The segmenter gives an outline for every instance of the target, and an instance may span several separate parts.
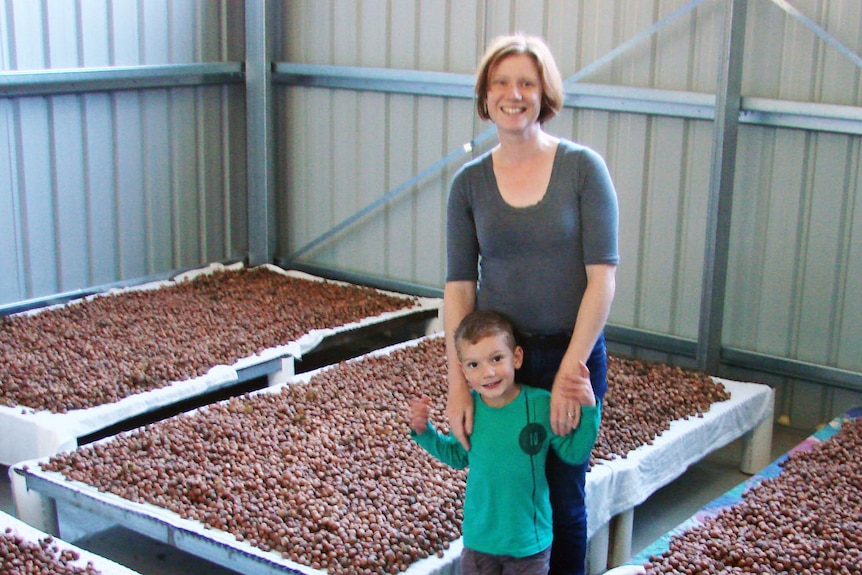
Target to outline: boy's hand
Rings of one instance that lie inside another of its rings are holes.
[[[410,427],[417,435],[421,435],[427,431],[431,407],[431,399],[427,395],[420,398],[411,398],[409,401],[410,412],[409,417]]]

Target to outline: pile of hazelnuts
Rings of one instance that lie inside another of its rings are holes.
[[[442,337],[431,337],[379,354],[372,354],[315,372],[305,381],[224,401],[50,459],[43,468],[136,502],[150,503],[212,528],[230,533],[238,540],[300,564],[338,574],[363,574],[398,573],[423,558],[442,554],[460,535],[466,472],[449,469],[409,440],[405,413],[408,399],[425,393],[433,399],[432,421],[445,430],[446,364]],[[677,417],[679,410],[705,408],[722,386],[695,373],[614,359],[611,370],[636,370],[628,374],[612,373],[606,418],[602,420],[602,455],[624,456],[638,437],[654,437],[665,427],[657,415],[626,423],[640,426],[638,433],[622,432],[616,421],[624,405],[645,403],[666,418]],[[648,393],[676,398],[677,405],[655,397]],[[650,436],[647,425],[656,425]],[[696,410],[681,415],[697,416]],[[657,379],[672,376],[674,381]]]
[[[777,476],[765,479],[744,492],[740,502],[719,512],[702,523],[672,538],[667,551],[651,558],[645,566],[648,574],[711,573],[778,573],[790,575],[825,574],[857,574],[862,572],[862,460],[862,418],[847,421],[834,436],[807,449],[801,448],[791,451],[781,464],[782,470]]]
[[[602,409],[602,421],[598,438],[591,459],[591,466],[603,460],[625,458],[627,453],[643,445],[650,445],[656,437],[670,428],[671,422],[696,417],[702,417],[712,404],[730,399],[730,395],[722,384],[702,372],[665,364],[618,357],[611,354],[608,359],[608,390]]]
[[[394,296],[364,287],[298,278],[263,267],[217,271],[156,289],[132,290],[85,299],[37,312],[0,317],[0,405],[63,413],[119,401],[126,397],[203,375],[215,365],[229,365],[267,349],[289,343],[316,329],[329,329],[390,312],[414,307],[416,298]]]
[[[12,574],[54,575],[97,575],[102,572],[95,568],[92,562],[88,562],[84,567],[79,565],[80,556],[77,551],[67,548],[61,548],[57,541],[49,536],[36,541],[26,538],[7,527],[5,531],[0,535],[0,572]]]

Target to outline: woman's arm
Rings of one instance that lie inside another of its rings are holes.
[[[554,434],[565,435],[578,425],[580,413],[580,406],[592,393],[585,388],[591,385],[588,375],[581,374],[581,364],[586,362],[607,320],[615,292],[615,279],[616,265],[602,264],[586,265],[587,285],[578,313],[572,337],[553,384],[551,404],[551,423]]]
[[[445,284],[443,303],[443,315],[447,364],[448,392],[446,413],[453,434],[466,450],[470,449],[469,437],[473,428],[473,402],[457,356],[454,341],[454,333],[463,318],[475,308],[477,283],[473,281],[452,281]]]

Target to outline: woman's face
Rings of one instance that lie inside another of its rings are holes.
[[[506,57],[490,70],[487,95],[488,115],[500,130],[513,131],[524,130],[537,124],[541,108],[542,88],[538,69],[532,57],[525,54],[514,54]]]

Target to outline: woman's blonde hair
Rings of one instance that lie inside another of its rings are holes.
[[[564,101],[564,95],[562,77],[549,48],[541,37],[519,34],[499,36],[489,44],[481,61],[477,74],[475,88],[478,116],[484,120],[490,120],[487,104],[488,86],[491,72],[502,60],[511,55],[526,54],[533,59],[536,65],[541,83],[542,99],[538,120],[541,124],[554,117],[562,108]]]

